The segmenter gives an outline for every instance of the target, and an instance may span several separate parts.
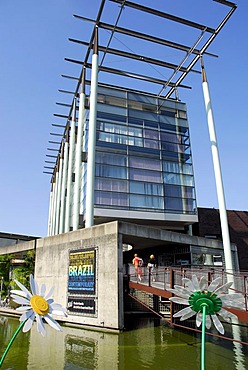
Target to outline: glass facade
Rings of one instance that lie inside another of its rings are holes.
[[[102,208],[146,212],[149,219],[148,212],[183,214],[196,215],[196,208],[195,191],[186,108],[184,103],[164,99],[153,96],[126,91],[99,87],[98,94],[96,147],[95,188],[95,209]],[[83,181],[83,214],[85,211],[85,197],[87,165],[85,162]],[[84,149],[87,153],[88,121],[86,125],[85,145]]]

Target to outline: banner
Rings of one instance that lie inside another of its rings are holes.
[[[68,280],[68,310],[72,312],[78,313],[95,314],[95,297],[88,297],[96,295],[95,276],[95,249],[92,250],[78,250],[70,251],[69,257]]]

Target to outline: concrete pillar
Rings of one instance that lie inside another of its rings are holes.
[[[96,26],[95,30],[95,34],[94,47],[92,59],[91,83],[90,104],[89,124],[88,139],[88,149],[87,172],[86,197],[86,202],[85,227],[90,227],[94,225],[94,197],[95,175],[95,157],[96,135],[97,109],[97,101],[98,79],[98,27]]]
[[[63,231],[68,232],[70,229],[70,219],[72,208],[72,185],[73,165],[74,161],[75,139],[75,135],[76,113],[76,98],[74,98],[74,102],[72,116],[70,131],[69,148],[68,170],[67,183],[67,195],[66,200],[65,221],[65,230]]]
[[[62,182],[61,193],[61,202],[60,215],[59,230],[59,234],[63,233],[64,231],[65,217],[66,195],[67,176],[68,166],[68,162],[69,142],[69,127],[67,127],[66,134],[66,136],[64,144],[63,159],[64,157],[63,164]]]
[[[74,201],[73,222],[73,230],[77,230],[79,227],[79,220],[80,208],[82,181],[82,145],[85,123],[85,69],[83,69],[82,80],[79,105],[78,126],[77,138],[75,158],[75,173],[74,196]]]
[[[202,85],[207,116],[209,132],[212,154],[214,169],[216,185],[218,201],[219,205],[220,219],[222,234],[225,261],[226,270],[229,274],[233,272],[233,265],[229,232],[227,215],[225,201],[221,169],[215,128],[212,108],[211,101],[206,74],[203,63],[202,64],[202,74],[203,80]],[[227,275],[227,281],[233,281],[233,277]]]

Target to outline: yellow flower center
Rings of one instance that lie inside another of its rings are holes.
[[[46,300],[42,297],[38,295],[35,295],[31,297],[30,302],[31,306],[36,313],[42,316],[46,315],[49,311],[49,305]]]

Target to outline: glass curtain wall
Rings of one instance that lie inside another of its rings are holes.
[[[195,192],[187,117],[185,104],[151,96],[120,90],[99,87],[98,94],[95,185],[95,208],[119,209],[134,211],[185,214],[196,214]],[[85,211],[85,186],[87,167],[85,163],[83,178],[83,208]],[[87,126],[86,124],[85,147],[84,149],[87,153]]]

